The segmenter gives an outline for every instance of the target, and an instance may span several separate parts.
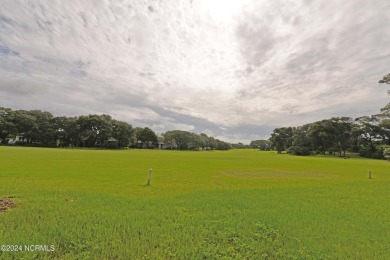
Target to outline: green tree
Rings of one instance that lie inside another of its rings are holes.
[[[386,75],[380,80],[379,81],[380,84],[390,84],[390,73]],[[388,94],[390,94],[390,90],[388,90]]]
[[[167,132],[162,134],[163,140],[165,143],[170,145],[171,149],[178,149],[178,147],[177,143],[175,139],[175,133],[173,131],[169,131]]]
[[[381,108],[381,109],[380,112],[381,110],[380,114],[376,115],[381,118],[385,118],[390,119],[390,103],[389,103],[384,106],[386,107]]]
[[[270,141],[268,140],[254,140],[250,142],[250,147],[254,149],[256,149],[256,148],[261,150],[266,151],[270,150],[271,146]]]
[[[193,140],[190,132],[178,130],[174,130],[170,131],[167,131],[164,135],[164,141],[170,144],[171,144],[174,142],[178,150],[187,150],[191,147],[188,146],[192,146],[192,142]]]
[[[334,145],[337,131],[332,121],[328,119],[324,120],[323,120],[315,122],[310,124],[310,126],[307,131],[309,137],[311,142],[312,147],[314,150],[324,154],[328,151],[331,153],[334,151]]]
[[[148,147],[153,147],[153,143],[156,143],[158,139],[157,140],[157,136],[154,131],[147,127],[146,127],[137,132],[136,135],[137,141],[140,141],[144,143],[147,143]]]
[[[335,131],[334,146],[338,152],[339,156],[345,156],[346,151],[349,146],[350,146],[351,142],[351,133],[353,125],[353,121],[352,118],[346,117],[335,117],[331,119]]]
[[[16,135],[17,133],[17,129],[15,125],[15,120],[13,120],[14,113],[11,109],[2,107],[0,107],[0,142],[6,143],[6,138],[10,136],[11,135]]]
[[[51,121],[53,119],[53,115],[51,113],[39,110],[30,110],[32,111],[28,111],[28,114],[35,118],[35,122],[36,126],[32,130],[31,137],[37,142],[43,144],[51,144],[55,143],[55,131],[53,127],[53,125]]]
[[[228,150],[232,148],[232,145],[228,143],[218,139],[216,139],[217,145],[217,149],[220,150]]]
[[[132,126],[129,124],[125,122],[114,120],[113,119],[111,123],[112,131],[112,137],[116,139],[118,142],[118,146],[119,148],[126,147],[131,143],[132,131]]]
[[[200,146],[203,148],[201,149],[206,149],[210,147],[209,141],[209,137],[206,134],[202,133],[200,135],[199,133],[199,138]]]
[[[82,139],[84,145],[88,147],[103,146],[105,140],[111,137],[112,131],[111,121],[111,117],[107,115],[90,115],[86,116],[80,116],[77,121],[79,126]]]
[[[378,117],[374,116],[364,116],[359,118],[355,119],[355,126],[356,124],[355,130],[359,135],[359,154],[362,156],[372,158],[383,158],[383,152],[379,146],[382,142],[381,129],[378,123]]]
[[[57,141],[59,146],[63,147],[67,147],[72,146],[70,147],[80,146],[81,139],[81,134],[80,127],[78,123],[78,118],[76,117],[68,117],[62,116],[60,117],[54,117],[52,120],[52,126],[54,130],[54,137],[56,141]]]
[[[386,75],[383,77],[384,78],[380,80],[379,83],[383,83],[390,84],[390,73]]]
[[[310,124],[307,124],[302,126],[296,127],[293,128],[292,142],[292,146],[286,149],[288,153],[296,155],[309,155],[311,150],[311,143],[307,133],[310,126]]]
[[[27,139],[27,143],[31,143],[33,141],[32,138],[35,137],[38,129],[38,126],[35,117],[29,114],[29,112],[24,110],[17,110],[13,112],[12,122],[15,126],[16,130],[16,134],[25,135],[23,136]]]
[[[206,134],[202,134],[198,135],[194,133],[186,131],[178,130],[171,130],[163,134],[164,142],[170,144],[172,148],[182,150],[192,150],[209,149],[213,149],[224,150],[231,149],[231,145],[227,143],[212,137],[208,137]]]
[[[278,128],[274,129],[270,139],[269,140],[271,143],[274,149],[276,149],[279,154],[283,151],[285,150],[292,145],[292,141],[293,131],[292,127],[281,127],[283,128]]]
[[[137,147],[138,141],[137,136],[139,136],[139,134],[137,134],[143,130],[144,129],[140,127],[136,127],[132,129],[131,134],[131,138],[130,142],[132,146],[133,147]]]

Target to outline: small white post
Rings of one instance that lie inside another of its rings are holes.
[[[368,178],[371,179],[372,179],[371,175],[371,171],[368,171]]]
[[[149,173],[147,184],[148,187],[150,184],[152,172],[152,168],[150,168]]]

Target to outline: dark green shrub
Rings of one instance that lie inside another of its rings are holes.
[[[309,148],[304,146],[292,146],[287,149],[287,153],[295,155],[298,155],[303,156],[310,155],[311,153]]]

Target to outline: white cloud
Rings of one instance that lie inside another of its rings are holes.
[[[249,140],[258,134],[263,138],[272,126],[295,125],[332,116],[336,113],[354,116],[360,113],[376,113],[386,102],[385,89],[378,87],[377,82],[388,70],[390,59],[390,33],[386,28],[390,26],[389,4],[386,0],[374,1],[362,0],[341,2],[336,0],[306,1],[216,1],[212,2],[196,0],[171,2],[167,1],[42,1],[7,1],[0,10],[0,90],[7,99],[2,103],[12,108],[47,109],[56,114],[106,113],[135,124],[154,126],[159,132],[176,128],[200,132],[206,129],[220,137],[232,138],[232,141]],[[26,101],[29,95],[35,97]]]

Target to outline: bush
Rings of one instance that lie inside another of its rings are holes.
[[[387,148],[383,150],[383,156],[388,160],[390,160],[390,148]]]
[[[377,159],[384,159],[384,149],[383,147],[379,147],[377,148],[371,149],[367,147],[361,147],[359,151],[359,155],[363,157]]]
[[[310,155],[311,152],[310,151],[308,147],[302,146],[292,146],[287,149],[287,153],[295,155],[306,156],[306,155]]]

